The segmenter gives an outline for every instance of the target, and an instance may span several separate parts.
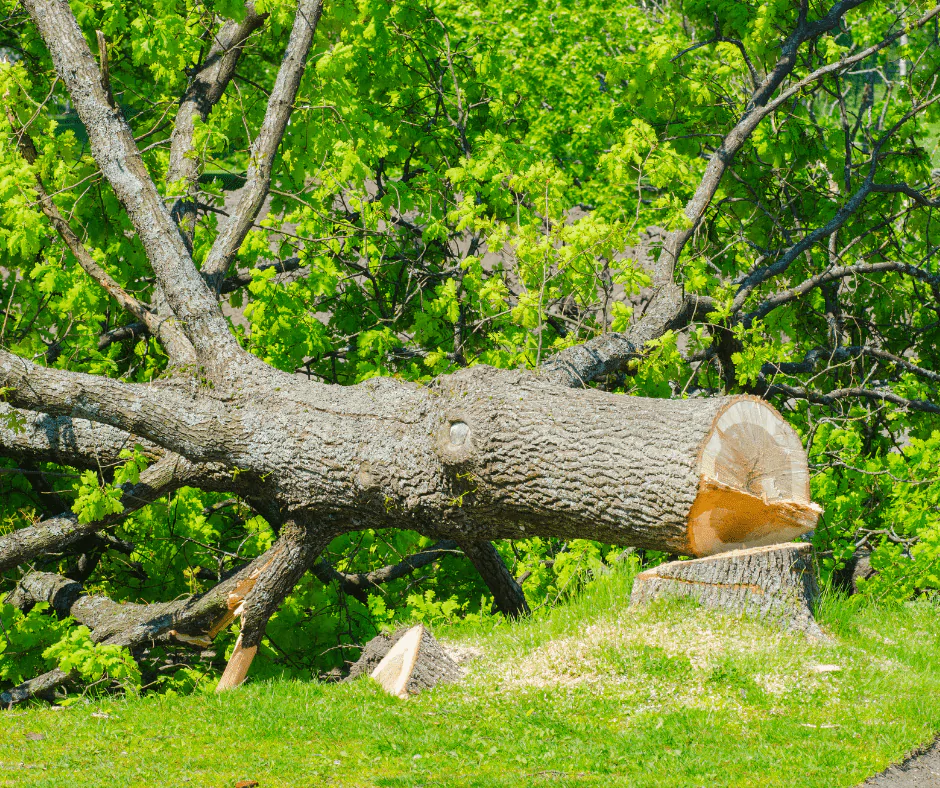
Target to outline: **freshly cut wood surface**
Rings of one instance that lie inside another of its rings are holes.
[[[771,405],[756,398],[738,397],[717,415],[706,438],[699,461],[700,479],[699,491],[688,517],[689,553],[704,556],[736,549],[786,542],[812,529],[822,510],[811,501],[807,459],[798,435]]]
[[[242,636],[239,635],[232,654],[216,688],[216,692],[222,692],[239,686],[244,680],[257,651],[257,646],[244,647],[242,643]]]
[[[739,550],[695,560],[670,562],[643,572],[635,579],[631,599],[631,605],[643,605],[655,599],[674,597],[693,597],[704,606],[752,614],[788,629],[800,631],[812,637],[824,637],[812,614],[812,605],[818,593],[812,560],[812,547],[807,543],[792,543]]]
[[[381,635],[367,646],[363,653],[364,664],[372,664],[376,656],[376,649],[388,648],[386,652],[370,674],[388,693],[404,699],[423,690],[431,688],[441,683],[450,683],[459,679],[460,671],[458,667],[426,628],[420,624],[390,637]],[[362,675],[363,671],[357,662],[350,674],[350,678]]]

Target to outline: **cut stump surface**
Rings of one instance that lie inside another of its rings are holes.
[[[631,597],[631,605],[643,605],[655,599],[671,597],[693,597],[704,606],[751,614],[787,629],[800,631],[811,637],[825,637],[812,615],[812,605],[818,593],[812,560],[812,547],[807,543],[790,543],[739,550],[695,560],[670,562],[641,573],[635,580]]]

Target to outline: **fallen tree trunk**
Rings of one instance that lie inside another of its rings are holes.
[[[177,419],[173,428],[183,431],[180,443],[224,466],[239,467],[237,492],[293,513],[292,541],[297,560],[275,568],[243,608],[245,629],[224,687],[241,682],[268,618],[325,543],[320,537],[370,527],[408,527],[435,538],[456,540],[484,572],[489,567],[479,543],[496,538],[543,536],[588,539],[697,556],[788,540],[814,527],[820,510],[809,499],[809,468],[798,436],[769,404],[751,397],[680,400],[655,400],[565,389],[525,372],[498,370],[480,366],[450,375],[425,388],[377,378],[354,387],[320,387],[284,377],[276,389],[247,389],[227,418],[216,401],[187,411],[187,420]],[[145,403],[165,396],[161,388],[125,388],[109,380],[101,393],[93,377],[36,368],[0,353],[0,382],[14,382],[13,404],[29,406],[39,397],[45,410],[61,412],[101,405],[104,415],[117,395],[127,396],[119,410],[133,413],[133,433],[151,436],[149,419],[160,411]],[[158,628],[197,637],[206,632],[160,623]],[[182,395],[177,389],[161,407],[179,409]],[[498,578],[492,584],[513,594],[519,584]],[[160,420],[153,437],[169,428]],[[514,609],[524,610],[520,591]],[[144,622],[141,638],[153,629]]]
[[[675,597],[691,597],[699,601],[703,606],[750,614],[785,628],[802,632],[809,636],[820,638],[824,636],[813,616],[812,607],[818,594],[812,558],[812,546],[806,542],[768,546],[736,551],[692,561],[678,561],[664,564],[643,572],[636,577],[631,596],[631,605],[644,605],[656,599]]]
[[[813,528],[821,510],[810,499],[808,465],[799,437],[770,404],[752,397],[670,400],[615,396],[594,390],[574,392],[546,385],[528,375],[476,367],[441,379],[442,400],[431,426],[437,440],[434,449],[453,480],[463,482],[455,499],[470,525],[453,523],[455,511],[428,530],[458,539],[461,529],[489,538],[533,535],[584,538],[696,556],[789,540]],[[370,463],[370,475],[376,476],[376,463]]]

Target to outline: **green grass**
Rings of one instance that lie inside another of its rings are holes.
[[[879,608],[829,596],[820,607],[819,620],[834,637],[831,644],[811,643],[752,622],[673,602],[639,612],[627,610],[631,576],[616,572],[593,583],[575,600],[520,624],[438,628],[437,634],[452,643],[481,650],[464,682],[403,701],[386,696],[369,680],[347,685],[281,682],[251,684],[222,696],[150,697],[82,704],[59,710],[38,707],[0,714],[0,786],[230,786],[249,777],[263,786],[622,786],[782,786],[796,788],[853,786],[932,738],[940,728],[940,610],[929,603]],[[839,672],[812,672],[811,665],[839,665]]]

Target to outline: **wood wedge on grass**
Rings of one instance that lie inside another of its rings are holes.
[[[438,685],[456,682],[461,676],[460,668],[428,630],[421,623],[410,628],[400,630],[391,635],[381,634],[367,644],[360,659],[351,669],[348,681],[367,675],[379,683],[382,688],[391,695],[404,699]]]

